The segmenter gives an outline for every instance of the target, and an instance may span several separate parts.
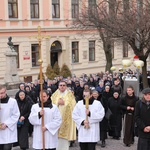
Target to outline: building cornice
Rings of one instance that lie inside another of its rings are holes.
[[[7,32],[28,32],[26,31],[31,32],[37,32],[37,28],[21,28],[23,29],[15,28],[10,28],[12,29],[8,28],[4,28],[6,29],[2,28],[1,27],[0,32],[4,32],[2,33]],[[42,28],[41,32],[50,32],[65,31],[78,31],[76,32],[81,31],[83,31],[83,29],[79,29],[67,28],[68,29],[64,28],[59,28],[61,27],[57,28],[50,28],[46,27],[48,28],[45,27],[43,28]]]

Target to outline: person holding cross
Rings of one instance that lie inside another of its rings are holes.
[[[56,150],[56,149],[58,142],[58,130],[60,127],[62,121],[60,113],[56,105],[52,104],[49,94],[49,92],[45,90],[43,90],[40,94],[40,103],[34,104],[31,109],[31,112],[29,118],[30,123],[32,124],[34,128],[33,133],[33,147],[34,149],[39,150],[43,149],[42,136],[42,132],[44,132],[45,140],[45,144],[44,142],[45,148],[45,150]],[[44,114],[44,126],[42,126],[42,117]],[[42,104],[41,100],[43,100],[44,106],[43,110],[42,108]]]
[[[81,150],[95,150],[96,143],[100,140],[99,127],[99,122],[103,119],[104,115],[105,114],[104,109],[101,103],[93,97],[92,98],[92,93],[90,89],[85,89],[83,92],[84,99],[79,101],[76,105],[73,111],[72,116],[73,120],[75,121],[78,131],[78,140]],[[90,102],[87,102],[88,101]]]

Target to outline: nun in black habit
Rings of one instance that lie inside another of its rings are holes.
[[[28,118],[30,113],[32,104],[31,102],[26,95],[25,91],[19,91],[19,97],[17,99],[18,106],[20,111],[20,115],[17,126],[18,136],[18,142],[13,144],[13,146],[20,146],[21,149],[24,150],[28,149],[29,147],[28,134],[29,122]]]
[[[109,97],[108,104],[108,108],[111,110],[112,114],[110,117],[109,124],[109,136],[111,136],[115,139],[119,140],[121,136],[122,124],[122,113],[120,105],[121,107],[121,99],[118,92],[114,92],[112,97],[110,99]]]

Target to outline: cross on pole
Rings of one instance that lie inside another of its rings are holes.
[[[48,39],[51,37],[49,36],[42,36],[41,33],[41,28],[42,27],[38,26],[38,35],[36,36],[30,36],[30,38],[36,38],[38,40],[39,48],[39,57],[38,62],[40,65],[40,97],[42,109],[44,109],[43,98],[42,94],[43,96],[43,88],[42,73],[42,62],[43,64],[42,56],[41,47],[41,43],[42,39]],[[42,138],[43,144],[42,142],[43,146],[43,150],[45,150],[45,142],[44,131],[42,131]],[[44,115],[42,115],[42,127],[44,127]]]
[[[39,48],[39,60],[38,61],[40,65],[43,61],[42,60],[41,47],[41,43],[42,39],[48,39],[51,37],[49,36],[42,36],[41,33],[41,28],[42,27],[38,26],[38,35],[36,36],[30,36],[30,38],[36,38],[38,40]]]

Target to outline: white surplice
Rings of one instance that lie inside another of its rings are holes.
[[[53,107],[51,109],[48,107],[44,107],[44,126],[48,129],[44,132],[45,140],[45,148],[48,149],[52,148],[56,148],[58,143],[58,130],[60,126],[62,121],[61,117],[60,112],[57,107],[57,106],[53,104]],[[34,104],[31,109],[31,114],[30,112],[29,119],[30,123],[34,126],[33,135],[33,148],[36,149],[41,149],[43,148],[42,139],[42,129],[41,131],[42,125],[42,118],[39,118],[38,112],[39,113],[41,109],[41,107],[39,107],[39,104]]]
[[[0,110],[0,122],[3,123],[7,125],[7,128],[3,130],[0,129],[0,144],[5,144],[17,142],[17,124],[20,114],[20,113],[17,102],[15,99],[11,98],[10,97],[7,103],[1,103],[0,106],[1,107]]]
[[[58,148],[57,146],[56,150],[69,150],[70,142],[68,140],[61,138],[59,138],[58,141]],[[62,145],[63,145],[63,146],[62,147]]]
[[[84,103],[83,105],[83,100],[82,100],[78,102],[75,107],[72,114],[73,120],[75,121],[78,131],[78,142],[98,142],[100,140],[99,127],[99,122],[103,119],[105,112],[104,114],[104,109],[100,102],[96,100],[95,99],[92,105],[89,105],[90,114],[90,118],[89,116],[88,118],[90,128],[89,129],[85,129],[83,125],[80,124],[86,119],[86,111]]]

